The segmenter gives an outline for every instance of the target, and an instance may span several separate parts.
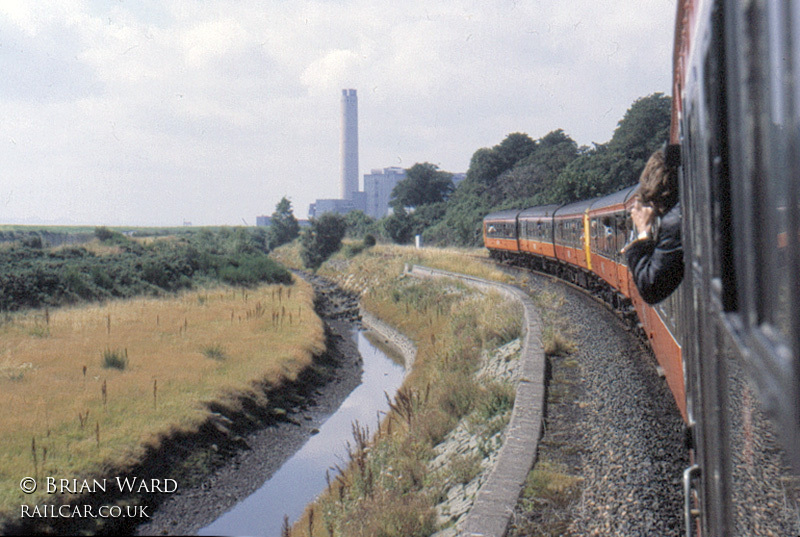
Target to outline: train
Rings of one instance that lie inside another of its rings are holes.
[[[684,526],[686,536],[769,535],[800,535],[800,269],[800,0],[778,2],[733,0],[678,0],[675,24],[672,75],[672,115],[666,153],[679,168],[684,275],[680,288],[662,302],[651,306],[642,299],[620,251],[631,238],[631,212],[637,185],[603,197],[566,204],[514,209],[488,214],[483,221],[484,245],[495,259],[556,275],[600,297],[632,324],[641,327],[684,419],[691,464],[683,475],[685,505]]]

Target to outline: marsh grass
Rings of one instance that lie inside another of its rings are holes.
[[[320,320],[313,313],[313,290],[300,280],[292,286],[268,286],[246,289],[220,287],[167,298],[143,298],[50,310],[48,323],[43,323],[41,311],[11,314],[0,326],[0,398],[4,411],[0,415],[0,516],[18,516],[21,503],[37,504],[51,498],[40,490],[32,495],[23,495],[18,486],[21,478],[34,473],[68,479],[103,475],[111,469],[128,467],[143,457],[149,446],[157,446],[163,436],[196,429],[207,417],[211,400],[234,408],[241,394],[258,397],[253,384],[265,382],[275,385],[285,379],[294,380],[301,371],[312,363],[312,355],[324,351],[324,331]],[[127,350],[130,360],[124,369],[103,367],[103,348],[119,358]],[[203,349],[222,348],[227,359],[204,359]],[[41,338],[30,333],[37,326],[48,326],[50,335]],[[287,320],[289,312],[303,311],[300,322]],[[31,454],[31,438],[37,443],[36,465]],[[278,314],[278,323],[272,323],[271,314]]]
[[[544,500],[558,506],[564,507],[577,500],[580,494],[581,478],[570,474],[564,465],[546,460],[542,460],[537,462],[534,468],[527,477],[522,496],[524,498],[535,498],[540,501]]]

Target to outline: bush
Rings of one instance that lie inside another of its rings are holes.
[[[112,368],[120,370],[125,370],[128,364],[127,348],[125,351],[106,349],[103,353],[103,368]]]
[[[260,283],[291,283],[291,274],[272,260],[257,247],[263,232],[241,228],[234,231],[224,228],[216,233],[206,229],[174,239],[160,240],[148,245],[142,245],[104,227],[96,228],[95,235],[120,246],[118,250],[98,255],[79,247],[71,247],[58,250],[25,247],[18,245],[0,251],[0,311],[62,305],[82,300],[101,300],[114,297],[127,298],[139,295],[157,295],[192,287],[196,282],[221,281],[235,285],[251,286]]]
[[[302,250],[301,257],[305,266],[310,269],[315,270],[336,251],[340,248],[342,239],[346,231],[346,221],[342,215],[327,213],[312,221],[311,227],[304,232],[301,237]]]
[[[245,255],[227,258],[228,264],[219,270],[219,276],[221,280],[232,285],[249,286],[255,285],[261,282],[282,283],[288,284],[292,282],[291,274],[277,263],[264,255]]]
[[[95,228],[94,233],[96,238],[102,242],[108,241],[114,237],[114,232],[104,226],[100,226]]]

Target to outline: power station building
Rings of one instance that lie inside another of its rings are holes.
[[[392,191],[397,184],[406,177],[406,170],[400,167],[390,167],[381,169],[373,169],[370,174],[364,174],[364,192],[366,205],[364,211],[367,215],[376,219],[382,218],[388,215]]]
[[[318,199],[309,206],[309,217],[314,218],[329,212],[343,214],[359,209],[369,216],[379,220],[389,214],[391,193],[397,183],[406,177],[406,170],[400,167],[392,167],[371,170],[371,174],[364,174],[363,191],[359,190],[358,108],[357,91],[353,89],[343,89],[341,97],[341,154],[340,199]],[[455,182],[463,178],[464,174],[456,174],[453,178]]]

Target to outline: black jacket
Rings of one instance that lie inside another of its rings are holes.
[[[660,219],[660,225],[656,226],[654,238],[638,240],[628,245],[625,251],[628,265],[640,294],[647,303],[654,304],[663,300],[671,294],[679,285],[683,277],[684,268],[681,232],[681,209],[679,203]]]

